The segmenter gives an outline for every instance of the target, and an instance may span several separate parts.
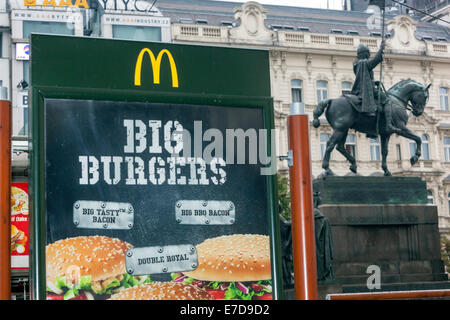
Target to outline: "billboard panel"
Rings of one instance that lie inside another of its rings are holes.
[[[28,183],[24,182],[13,182],[11,189],[11,269],[29,269],[29,210],[28,187]]]
[[[273,175],[267,175],[267,167],[276,166],[268,155],[273,149],[273,114],[270,90],[267,52],[213,47],[32,35],[32,120],[33,124],[32,183],[36,196],[33,200],[34,249],[33,262],[36,293],[40,299],[269,299],[280,297],[279,270],[276,205]],[[104,60],[85,59],[86,53]],[[41,72],[44,65],[55,72]],[[252,70],[261,70],[259,79]]]

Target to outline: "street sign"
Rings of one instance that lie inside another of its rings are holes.
[[[246,259],[269,258],[257,264],[268,271],[260,278],[230,277],[231,267],[218,268],[215,282],[223,282],[222,290],[225,298],[255,299],[271,295],[275,300],[281,298],[280,266],[278,247],[278,222],[276,212],[275,176],[267,169],[276,165],[269,156],[273,149],[273,109],[270,93],[268,52],[256,50],[40,35],[32,34],[31,39],[32,164],[33,215],[32,266],[35,298],[68,299],[106,299],[118,292],[162,281],[193,282],[182,272],[191,273],[206,286],[212,281],[200,273],[207,253],[200,248],[210,241],[242,235],[249,248],[256,243],[262,246],[248,251]],[[100,273],[92,274],[89,270],[109,261]],[[255,280],[262,286],[246,289]],[[114,263],[118,264],[117,270],[108,270]],[[105,283],[112,275],[116,281]],[[58,253],[62,250],[68,252],[64,257]],[[250,274],[256,266],[250,265]]]

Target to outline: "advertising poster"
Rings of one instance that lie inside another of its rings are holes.
[[[29,269],[29,212],[28,207],[29,203],[28,196],[28,183],[22,182],[13,182],[11,189],[11,269]]]
[[[271,259],[266,194],[266,176],[261,174],[262,163],[260,155],[266,152],[263,115],[262,109],[254,108],[183,104],[45,98],[46,198],[47,243],[46,253],[47,299],[119,299],[158,299],[164,296],[168,299],[216,299],[251,300],[272,299]]]

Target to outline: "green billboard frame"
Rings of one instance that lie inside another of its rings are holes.
[[[273,99],[270,94],[269,51],[259,50],[132,41],[37,34],[31,34],[31,46],[30,123],[31,133],[30,158],[31,162],[30,213],[30,268],[33,299],[46,300],[46,276],[45,253],[46,242],[45,171],[45,150],[44,135],[45,123],[44,100],[49,98],[68,99],[166,103],[258,108],[263,112],[264,129],[274,129]],[[283,286],[282,279],[276,174],[265,176],[267,188],[266,187],[267,214],[271,244],[271,263],[274,299],[283,299]],[[148,55],[151,59],[141,65],[144,72],[137,76],[136,67],[139,63],[139,57]],[[267,141],[268,150],[271,150],[272,131],[268,130]],[[172,54],[177,57],[175,75],[172,66]],[[162,63],[156,68],[152,67],[151,60]]]

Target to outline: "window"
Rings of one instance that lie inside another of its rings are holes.
[[[448,111],[450,110],[449,107],[449,99],[448,88],[442,87],[440,89],[439,87],[440,105],[441,110]]]
[[[450,191],[448,194],[448,199],[449,213],[450,211]]]
[[[293,79],[292,81],[291,79],[291,87],[292,99],[292,103],[298,102],[302,102],[302,81],[297,79]]]
[[[351,92],[352,87],[352,83],[348,81],[343,81],[341,85],[341,89],[342,95],[346,94],[350,94]]]
[[[348,153],[356,159],[356,139],[354,134],[348,134],[346,140],[345,148]]]
[[[224,26],[231,26],[229,27],[233,26],[233,22],[229,21],[221,21],[221,25]]]
[[[397,160],[402,160],[401,145],[399,144],[396,145],[397,155]]]
[[[445,162],[450,162],[450,137],[444,137],[444,158]]]
[[[432,190],[428,189],[430,190],[427,190],[427,198],[428,202],[426,203],[430,204],[434,204],[434,199]]]
[[[23,38],[28,38],[31,32],[36,33],[47,33],[51,34],[70,35],[74,35],[74,28],[69,28],[67,23],[56,22],[34,21],[23,21]]]
[[[412,140],[409,144],[410,148],[410,155],[412,158],[415,154],[416,147],[416,143],[413,141]]]
[[[189,18],[180,18],[179,21],[180,23],[185,24],[193,24],[193,20]]]
[[[317,81],[316,85],[317,89],[317,102],[327,99],[327,81],[325,81],[319,80],[321,81]]]
[[[136,26],[118,25],[113,25],[113,38],[125,39],[130,40],[153,41],[161,41],[161,27],[140,27]]]
[[[429,139],[427,135],[423,134],[421,137],[422,141],[422,149],[421,151],[423,160],[430,160],[429,145]],[[413,141],[412,141],[409,143],[410,147],[410,155],[412,158],[415,154],[416,148],[417,146],[415,142]]]
[[[2,51],[3,43],[3,34],[4,33],[0,32],[0,58],[4,57],[3,56],[3,49]]]
[[[424,134],[421,138],[422,138],[422,156],[423,160],[430,160],[429,145],[429,140],[428,136]]]
[[[320,135],[320,139],[321,155],[321,159],[323,160],[326,150],[326,146],[328,141],[330,137],[331,136],[327,133],[321,133]]]
[[[29,61],[23,61],[23,80],[27,82],[29,84],[30,84],[30,80],[29,67]]]
[[[447,195],[448,205],[448,212],[450,212],[450,191]]]
[[[381,149],[379,139],[378,137],[374,139],[372,138],[368,139],[370,140],[370,150],[371,160],[374,161],[380,161],[381,157]]]
[[[28,136],[29,131],[28,124],[28,108],[23,108],[23,127],[19,134],[20,135]]]

